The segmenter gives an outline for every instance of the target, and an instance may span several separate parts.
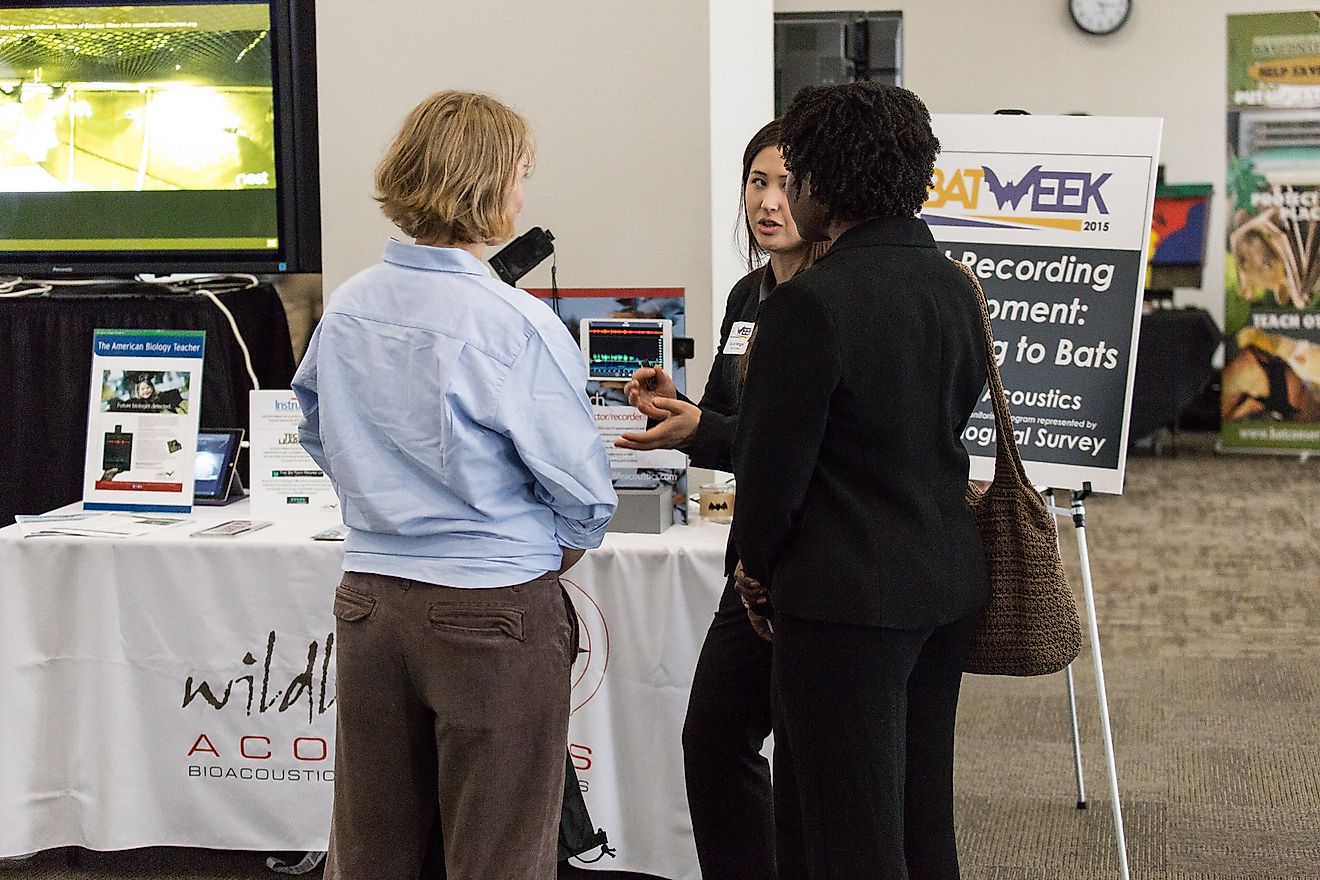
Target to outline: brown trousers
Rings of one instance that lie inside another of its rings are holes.
[[[487,589],[452,588],[381,575],[346,572],[336,593],[337,733],[332,824],[325,876],[329,880],[418,880],[425,862],[435,860],[433,838],[442,843],[448,880],[550,880],[555,876],[559,819],[562,805],[570,696],[570,669],[576,650],[576,618],[555,574],[522,585]]]

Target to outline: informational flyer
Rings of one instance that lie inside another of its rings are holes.
[[[999,365],[1021,455],[1031,480],[1041,487],[1080,488],[1089,481],[1095,491],[1119,494],[1122,490],[1136,353],[1162,124],[1159,119],[1072,117],[936,115],[932,124],[942,146],[923,216],[946,255],[970,268],[981,282],[987,298]],[[993,475],[996,438],[994,418],[987,390],[963,436],[976,480]]]
[[[205,335],[203,331],[98,329],[94,331],[83,499],[84,509],[189,513],[192,509]]]
[[[331,481],[299,443],[298,426],[301,419],[301,406],[292,390],[254,390],[250,393],[250,487],[251,508],[254,516],[275,519],[325,519],[328,515],[338,516],[339,506]]]
[[[681,470],[687,467],[687,456],[679,450],[632,450],[615,446],[614,441],[626,433],[641,433],[647,430],[647,417],[635,407],[626,405],[593,405],[593,417],[604,446],[612,472],[642,469],[666,469]]]

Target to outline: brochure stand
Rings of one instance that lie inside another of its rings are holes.
[[[205,346],[205,331],[137,329],[96,329],[92,336],[92,352],[87,411],[87,435],[82,497],[84,510],[180,513],[191,513],[195,484],[194,461],[196,455]]]
[[[1115,757],[1110,720],[1085,528],[1085,500],[1091,493],[1091,483],[1085,482],[1081,490],[1071,490],[1071,508],[1062,508],[1054,505],[1054,489],[1047,490],[1046,494],[1050,512],[1056,516],[1067,516],[1071,518],[1076,532],[1086,615],[1096,682],[1098,707],[1109,781],[1120,873],[1122,880],[1129,880],[1129,869]],[[1087,809],[1083,775],[1072,664],[1066,670],[1067,691],[1069,698],[1078,796],[1077,809]]]

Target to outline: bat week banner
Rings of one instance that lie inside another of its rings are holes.
[[[1320,11],[1228,16],[1227,102],[1228,186],[1227,257],[1225,267],[1225,362],[1221,387],[1221,445],[1225,450],[1320,450],[1320,53]]]
[[[967,265],[979,278],[987,297],[999,364],[1020,452],[1030,478],[1036,485],[1076,489],[1088,481],[1096,492],[1122,492],[1136,351],[1162,123],[1159,119],[1077,117],[936,115],[932,122],[942,145],[923,217],[946,255]],[[988,388],[963,434],[974,480],[991,478],[997,439]]]

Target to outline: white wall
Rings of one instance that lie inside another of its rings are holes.
[[[350,274],[378,260],[384,240],[395,231],[371,201],[373,168],[409,108],[434,90],[456,88],[490,92],[528,117],[536,133],[538,155],[519,229],[544,225],[556,235],[559,286],[680,286],[687,290],[688,333],[697,339],[697,359],[689,373],[693,384],[703,382],[711,360],[712,282],[719,278],[715,299],[722,311],[728,267],[734,260],[728,211],[735,206],[738,167],[744,141],[772,115],[772,0],[706,0],[677,3],[648,0],[561,0],[555,3],[491,0],[473,4],[419,0],[320,0],[317,10],[326,296]],[[548,262],[519,283],[528,286],[549,286]],[[710,44],[723,47],[713,65]]]
[[[371,202],[370,172],[402,117],[421,97],[443,87],[490,91],[529,116],[537,132],[539,156],[521,226],[546,225],[556,234],[562,286],[682,286],[688,290],[689,332],[698,342],[689,380],[697,387],[705,377],[726,292],[740,270],[732,240],[737,218],[738,164],[744,142],[772,113],[771,14],[772,10],[898,9],[904,12],[904,79],[937,112],[988,112],[1011,105],[1036,113],[1159,116],[1165,119],[1163,158],[1169,183],[1211,181],[1220,197],[1212,213],[1211,254],[1223,239],[1225,155],[1225,17],[1231,13],[1317,9],[1319,0],[1142,0],[1118,35],[1090,38],[1072,26],[1063,0],[568,0],[553,4],[490,0],[475,5],[417,0],[320,0],[318,12],[326,292],[377,258],[391,228]],[[1222,319],[1222,276],[1211,267],[1201,291],[1180,291],[1179,301],[1200,304]],[[541,267],[525,283],[547,286],[549,269]]]
[[[736,2],[712,2],[710,75],[711,91],[711,174],[713,197],[710,208],[712,243],[712,305],[709,350],[717,343],[727,292],[746,271],[746,247],[738,248],[738,236],[743,220],[741,166],[742,155],[751,136],[774,117],[773,16],[772,1]],[[704,380],[705,371],[688,378],[692,384]]]
[[[1223,251],[1226,161],[1226,15],[1237,13],[1320,9],[1320,3],[1279,0],[1135,0],[1130,19],[1118,33],[1107,37],[1088,37],[1072,24],[1064,0],[848,0],[776,0],[775,11],[816,11],[837,9],[902,10],[904,35],[903,62],[904,85],[921,95],[933,113],[988,113],[1003,107],[1021,108],[1037,114],[1084,112],[1095,115],[1156,116],[1164,118],[1162,159],[1168,183],[1211,182],[1215,188],[1207,268],[1201,291],[1179,291],[1178,302],[1205,306],[1222,326],[1223,278],[1214,257]]]

